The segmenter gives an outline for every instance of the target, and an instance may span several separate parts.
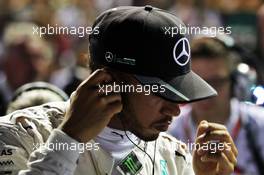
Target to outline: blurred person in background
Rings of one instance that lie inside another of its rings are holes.
[[[258,50],[260,58],[261,64],[262,62],[262,67],[264,67],[264,2],[260,7],[257,14],[258,16],[258,33],[259,35],[258,40],[259,38],[258,45]],[[262,76],[264,77],[264,69],[262,69]],[[264,78],[263,79],[264,82]]]
[[[46,82],[41,82],[40,81],[36,82],[28,83],[20,87],[15,91],[11,101],[8,104],[6,114],[8,114],[18,110],[30,107],[35,106],[41,105],[49,102],[64,101],[68,100],[68,95],[60,89],[55,86],[51,84]]]
[[[95,1],[94,2],[96,7],[100,13],[108,9],[119,6],[128,6],[133,5],[133,1],[135,0],[106,0],[108,1],[104,0],[97,0]]]
[[[62,112],[58,108],[52,109],[49,108],[49,104],[55,103],[57,102],[66,101],[68,98],[67,94],[62,91],[62,90],[51,84],[46,82],[34,82],[32,83],[28,83],[20,87],[15,91],[11,101],[8,104],[6,114],[14,113],[14,115],[9,115],[9,117],[0,117],[0,130],[1,134],[5,131],[7,130],[14,134],[13,136],[7,135],[8,140],[9,138],[9,146],[3,144],[2,139],[5,136],[1,135],[0,144],[0,174],[10,174],[15,175],[18,171],[27,167],[27,161],[31,152],[35,150],[37,146],[39,146],[45,142],[46,138],[45,136],[41,136],[38,132],[39,130],[44,133],[47,133],[48,127],[42,125],[51,123],[53,127],[57,127],[63,119],[60,115],[55,115],[52,117],[46,116],[42,118],[35,116],[35,118],[28,119],[25,117],[21,117],[15,121],[14,117],[17,111],[27,108],[42,105],[41,107],[45,109],[46,112],[50,114],[56,111],[58,114]],[[17,132],[23,133],[23,135],[18,136]],[[25,142],[19,142],[19,139],[21,139]],[[20,148],[22,144],[25,149]],[[24,113],[24,115],[28,115],[29,109],[28,113]],[[8,170],[12,167],[12,171]],[[37,115],[37,112],[33,113]]]
[[[192,47],[192,66],[193,70],[217,90],[219,96],[199,102],[195,102],[189,105],[183,105],[181,115],[175,119],[169,129],[169,133],[178,138],[186,143],[193,143],[197,126],[202,120],[224,124],[227,128],[235,142],[235,143],[238,148],[238,162],[235,168],[235,174],[250,175],[248,174],[260,175],[264,174],[263,170],[264,148],[264,143],[263,139],[264,135],[264,108],[249,104],[243,103],[232,97],[235,84],[240,82],[233,82],[236,80],[234,72],[239,59],[229,48],[228,43],[220,36],[215,38],[209,37],[205,37],[195,38],[192,42],[191,49]]]
[[[53,62],[53,52],[46,41],[42,38],[32,35],[32,28],[36,26],[32,23],[22,22],[16,22],[8,25],[4,32],[3,41],[3,53],[2,58],[0,64],[1,69],[0,84],[0,94],[2,101],[0,105],[1,111],[1,115],[3,115],[6,107],[7,102],[12,99],[12,93],[19,87],[26,83],[39,80],[48,81],[50,77],[52,71],[51,66]]]
[[[76,50],[75,48],[75,57],[76,61],[75,66],[74,66],[70,69],[71,73],[70,74],[70,78],[68,79],[68,83],[64,86],[63,90],[70,96],[72,92],[76,90],[76,89],[82,81],[86,79],[90,74],[90,70],[88,67],[88,61],[89,55],[87,54],[87,47],[86,43],[82,42],[82,44],[81,42]],[[84,52],[85,50],[86,52]]]
[[[213,10],[218,11],[222,12],[220,13],[225,13],[225,14],[229,13],[229,14],[233,13],[246,12],[255,12],[259,7],[261,3],[261,0],[253,0],[249,1],[245,0],[235,0],[231,1],[225,0],[204,0],[205,4]]]
[[[223,23],[221,18],[221,14],[217,11],[215,11],[209,8],[205,2],[205,0],[200,1],[192,0],[176,0],[178,1],[174,1],[173,5],[171,6],[170,11],[180,17],[188,26],[203,27],[218,27],[223,26]]]
[[[59,34],[47,35],[48,39],[52,42],[53,46],[56,50],[56,55],[53,73],[51,77],[50,82],[55,85],[62,89],[66,90],[67,94],[71,94],[72,90],[75,89],[84,78],[82,77],[87,77],[87,70],[86,72],[81,69],[84,65],[80,63],[82,59],[80,55],[87,53],[87,42],[88,34],[83,33],[81,34],[73,35]],[[92,22],[95,18],[98,11],[96,7],[96,1],[82,1],[78,0],[76,1],[70,1],[62,2],[56,1],[50,4],[55,9],[52,20],[50,19],[49,23],[43,24],[44,26],[48,24],[52,26],[58,26],[78,29],[78,27],[91,27]]]

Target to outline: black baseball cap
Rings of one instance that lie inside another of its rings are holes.
[[[114,8],[104,12],[95,20],[93,27],[93,32],[89,37],[91,58],[94,63],[135,75],[135,78],[142,84],[156,84],[163,85],[166,91],[157,95],[174,102],[187,103],[218,95],[217,92],[207,83],[191,70],[191,56],[190,45],[187,36],[180,34],[179,30],[180,26],[185,27],[184,23],[174,15],[165,11],[148,5],[144,7],[126,6]]]

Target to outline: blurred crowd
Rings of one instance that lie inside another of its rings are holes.
[[[79,83],[89,75],[89,71],[87,67],[88,56],[88,36],[68,35],[59,34],[39,36],[33,34],[33,28],[45,26],[65,26],[70,27],[87,26],[91,26],[97,15],[107,9],[118,6],[131,5],[142,6],[147,4],[171,11],[184,21],[187,26],[230,26],[232,31],[231,35],[242,49],[241,53],[246,63],[256,71],[256,78],[255,85],[263,85],[264,45],[264,3],[260,0],[235,0],[231,1],[223,0],[131,0],[51,0],[46,1],[42,0],[0,0],[0,115],[5,115],[6,105],[11,99],[14,91],[19,87],[27,83],[35,81],[45,81],[55,85],[64,90],[69,96]]]

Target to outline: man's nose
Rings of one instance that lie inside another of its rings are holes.
[[[161,109],[161,113],[169,116],[178,116],[180,113],[180,108],[178,103],[168,102],[169,101],[164,101],[163,107]]]

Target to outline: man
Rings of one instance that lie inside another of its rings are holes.
[[[235,173],[246,175],[252,174],[257,175],[263,174],[264,143],[262,138],[264,133],[264,109],[256,106],[239,102],[236,98],[232,98],[235,77],[234,73],[237,65],[237,60],[228,44],[231,38],[225,36],[220,36],[215,38],[209,37],[205,37],[195,38],[192,43],[192,69],[217,90],[218,96],[210,99],[186,105],[182,108],[182,112],[179,118],[174,121],[169,130],[171,134],[186,143],[190,143],[194,142],[196,129],[201,121],[206,120],[210,122],[214,122],[224,124],[227,128],[235,142],[238,148],[239,153],[237,166],[235,168]]]
[[[11,114],[4,118],[11,118],[14,125],[22,117],[30,120],[35,116],[40,120],[44,130],[34,137],[43,136],[44,148],[38,150],[31,154],[27,170],[22,171],[18,174],[87,174],[91,175],[102,174],[123,174],[166,175],[189,174],[204,175],[229,174],[233,171],[236,160],[237,150],[227,130],[221,125],[205,121],[201,122],[197,131],[197,144],[208,144],[216,140],[222,143],[224,149],[218,150],[216,154],[212,154],[210,149],[198,149],[192,160],[185,145],[163,132],[167,130],[173,116],[177,116],[180,112],[178,102],[189,102],[215,96],[216,92],[203,80],[190,70],[190,50],[189,43],[185,36],[178,34],[173,37],[165,32],[164,27],[178,27],[183,24],[175,16],[164,11],[150,6],[143,7],[120,7],[108,10],[99,16],[92,27],[99,29],[99,33],[95,32],[89,37],[91,58],[90,67],[93,73],[83,82],[71,96],[69,104],[46,104],[44,111],[42,106]],[[36,130],[37,120],[18,125],[25,128],[23,134],[27,135],[26,131]],[[59,119],[64,118],[59,127],[51,131],[56,125],[47,122],[55,116]],[[32,145],[39,142],[31,141]],[[51,132],[50,136],[47,138],[49,132]],[[22,140],[21,145],[26,142]]]
[[[5,29],[3,37],[3,44],[4,48],[3,57],[0,63],[0,100],[0,116],[4,115],[6,110],[6,104],[10,101],[15,90],[26,83],[38,80],[47,81],[49,78],[51,72],[51,68],[53,61],[53,53],[51,48],[48,44],[45,39],[36,36],[32,34],[32,28],[36,27],[35,23],[23,22],[15,22],[9,24]],[[16,66],[14,70],[14,65]]]
[[[68,97],[66,93],[57,87],[51,84],[46,82],[39,81],[37,82],[28,83],[20,87],[15,91],[11,101],[8,104],[6,114],[8,114],[17,110],[40,105],[50,102],[57,101],[67,101]]]

